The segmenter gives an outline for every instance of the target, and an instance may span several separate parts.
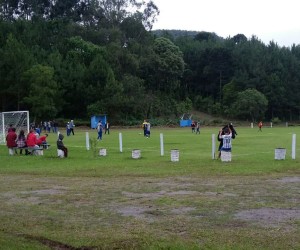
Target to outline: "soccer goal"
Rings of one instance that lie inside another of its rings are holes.
[[[29,111],[13,111],[9,112],[4,112],[0,113],[0,122],[1,126],[0,135],[0,143],[3,144],[6,142],[6,135],[9,127],[11,126],[16,129],[16,132],[18,135],[20,130],[24,130],[26,134],[27,133],[29,132]]]

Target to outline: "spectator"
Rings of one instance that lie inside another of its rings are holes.
[[[20,132],[17,138],[17,142],[16,140],[17,146],[20,150],[20,155],[22,155],[23,149],[23,148],[27,147],[25,134],[24,130],[20,130]],[[26,156],[28,154],[28,150],[26,149],[25,148],[25,152]]]
[[[74,122],[72,119],[69,124],[70,128],[70,135],[72,133],[74,136],[74,126],[75,128]]]
[[[101,121],[99,121],[97,125],[97,129],[98,135],[97,140],[102,140],[103,126]]]
[[[67,122],[66,129],[67,136],[71,135],[70,134],[70,124],[71,123]]]
[[[48,134],[43,135],[45,136],[40,136],[37,140],[37,145],[42,146],[40,145],[47,144],[46,140],[48,136]]]
[[[105,134],[109,134],[110,132],[110,123],[108,122],[106,122],[105,127]]]
[[[68,157],[68,150],[64,145],[63,141],[64,137],[62,134],[59,134],[57,142],[57,148],[58,150],[62,150],[64,153],[64,157]]]
[[[196,134],[200,134],[200,122],[197,122],[196,125]]]
[[[37,144],[37,138],[34,130],[32,128],[27,136],[27,137],[26,141],[27,147],[38,148],[39,146]]]
[[[258,124],[258,129],[259,127],[258,133],[259,131],[262,132],[262,128],[263,124],[261,120]]]
[[[14,148],[17,147],[16,139],[17,139],[16,129],[15,128],[11,128],[10,133],[9,131],[6,137],[6,143],[9,150],[9,154],[12,155],[14,154]]]

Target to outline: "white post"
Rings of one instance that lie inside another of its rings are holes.
[[[161,132],[160,137],[160,141],[161,155],[162,157],[164,154],[164,144],[163,139],[163,135]]]
[[[286,122],[286,127],[288,127],[288,122]]]
[[[272,123],[271,121],[270,126],[272,129]]]
[[[120,152],[123,152],[122,145],[122,133],[119,133],[119,142]]]
[[[251,128],[253,128],[253,122],[251,122]]]
[[[86,149],[89,150],[90,149],[89,140],[89,134],[90,133],[86,132]]]
[[[296,134],[293,134],[292,137],[292,159],[296,159]]]
[[[2,127],[3,137],[4,139],[6,135],[5,126],[4,117],[4,113],[1,113],[2,117]],[[5,142],[5,139],[2,141]]]
[[[212,159],[215,159],[215,134],[212,134]]]
[[[27,113],[27,133],[29,133],[30,126],[30,122],[29,111],[25,112]]]

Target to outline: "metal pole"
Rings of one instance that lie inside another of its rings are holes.
[[[90,149],[89,140],[89,134],[90,133],[86,132],[86,149],[89,150]]]
[[[122,133],[119,133],[119,142],[120,152],[123,152],[122,139]]]
[[[292,159],[296,159],[296,134],[293,134],[292,137]]]
[[[161,132],[160,137],[160,142],[161,152],[161,156],[165,155],[164,154],[164,144],[163,139],[163,135]]]
[[[215,134],[212,134],[212,159],[215,159]]]

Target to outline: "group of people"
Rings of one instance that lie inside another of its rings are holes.
[[[19,134],[17,136],[16,130],[14,127],[10,126],[8,130],[8,132],[6,136],[6,144],[7,146],[10,150],[11,154],[15,154],[14,153],[18,154],[17,149],[21,150],[20,151],[19,154],[23,154],[23,149],[25,149],[25,155],[30,154],[30,153],[27,148],[39,148],[39,147],[47,144],[46,140],[48,136],[48,134],[43,135],[41,136],[39,132],[33,128],[30,129],[30,131],[26,137],[25,134],[24,130],[20,130]]]
[[[40,127],[43,128],[44,132],[50,133],[52,131],[53,133],[57,133],[58,131],[58,122],[54,120],[52,120],[54,121],[51,120],[47,121],[41,122]]]
[[[99,120],[97,124],[97,131],[98,135],[97,140],[102,140],[103,130],[104,129],[105,134],[108,134],[109,136],[110,130],[110,124],[111,123],[107,122],[103,125],[101,120]]]
[[[192,121],[191,125],[192,131],[192,133],[200,134],[200,122],[198,122]]]

